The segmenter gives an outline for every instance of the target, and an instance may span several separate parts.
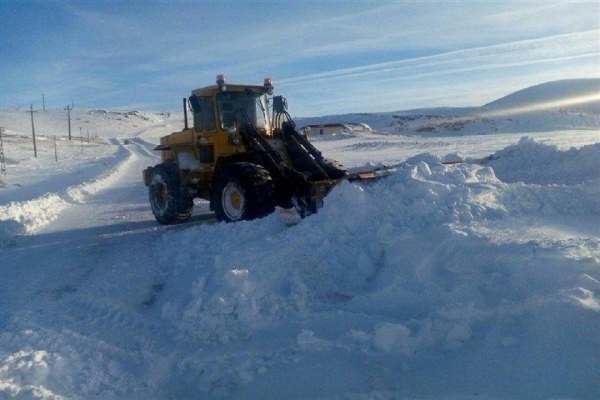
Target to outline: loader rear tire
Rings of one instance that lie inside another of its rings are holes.
[[[157,221],[162,224],[172,224],[186,221],[192,216],[193,203],[193,199],[187,192],[186,188],[181,186],[179,171],[177,165],[171,162],[156,165],[152,170],[149,187],[149,199],[153,213]]]
[[[268,171],[260,165],[246,162],[236,162],[225,167],[216,176],[212,187],[211,203],[218,221],[233,222],[244,220],[250,220],[263,217],[273,212],[275,204],[274,197],[274,187],[272,179]]]

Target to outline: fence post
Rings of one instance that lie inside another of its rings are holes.
[[[68,136],[69,142],[71,139],[71,114],[72,106],[71,108],[68,104],[65,108],[66,112],[67,110],[68,126]]]
[[[32,132],[32,136],[34,153],[34,157],[37,158],[37,149],[36,142],[35,129],[34,122],[33,113],[37,111],[33,110],[33,106],[31,103],[30,108],[31,122]]]
[[[0,172],[2,175],[6,175],[6,162],[4,152],[3,144],[3,140],[2,136],[4,129],[3,127],[0,127]]]

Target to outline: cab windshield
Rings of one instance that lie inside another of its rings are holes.
[[[230,129],[235,128],[247,122],[251,123],[258,129],[267,129],[268,123],[266,108],[266,96],[248,91],[246,92],[223,92],[218,95],[218,101],[221,117],[221,125],[223,129]]]

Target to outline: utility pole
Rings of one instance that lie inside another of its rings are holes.
[[[6,164],[3,146],[3,142],[2,135],[4,128],[0,127],[0,173],[4,175],[6,175]]]
[[[56,135],[54,135],[53,138],[54,146],[54,150],[55,162],[58,162],[57,151]]]
[[[89,129],[86,129],[87,135],[87,142],[89,145],[90,141],[90,136]]]
[[[71,113],[72,107],[69,106],[71,105],[67,105],[65,109],[67,111],[68,123],[68,139],[71,140]]]
[[[34,157],[37,158],[37,150],[36,141],[35,130],[33,114],[35,111],[33,110],[33,106],[31,103],[29,112],[31,116],[31,118],[32,136],[34,153]]]
[[[42,93],[42,100],[43,108],[43,112],[46,112],[45,103],[45,95],[46,94]]]

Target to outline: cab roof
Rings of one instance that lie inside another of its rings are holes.
[[[267,90],[264,86],[260,85],[254,85],[232,84],[225,84],[226,89],[225,92],[243,92],[247,90],[259,94],[265,94]],[[200,96],[213,96],[221,92],[221,88],[217,85],[209,86],[193,90],[191,95]]]

